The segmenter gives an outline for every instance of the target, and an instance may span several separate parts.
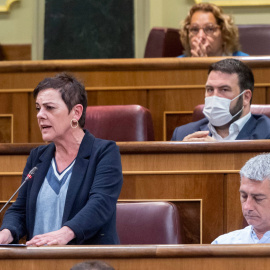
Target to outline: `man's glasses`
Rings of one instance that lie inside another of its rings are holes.
[[[192,25],[188,27],[188,30],[191,35],[195,36],[199,33],[200,29],[203,29],[204,33],[209,36],[213,35],[215,32],[219,27],[218,25],[214,25],[210,24],[212,25],[208,25],[201,27],[200,27],[196,25]]]

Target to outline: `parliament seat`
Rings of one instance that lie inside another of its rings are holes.
[[[152,117],[150,111],[142,106],[138,105],[105,105],[103,106],[87,106],[86,112],[85,129],[89,130],[95,137],[103,139],[118,141],[154,141],[154,130],[153,126]]]
[[[155,27],[151,29],[149,34],[145,50],[144,58],[169,57],[174,57],[178,56],[182,54],[184,49],[180,40],[179,29],[175,28]],[[239,40],[241,47],[241,51],[242,51],[250,55],[270,55],[270,24],[263,24],[255,25],[249,24],[251,25],[238,25],[239,35]]]
[[[168,202],[129,202],[125,203],[117,202],[117,216],[116,220],[118,236],[122,245],[137,244],[181,244],[182,242],[180,222],[179,214],[176,205]]]
[[[152,28],[149,34],[145,50],[145,54],[144,57],[147,58],[170,57],[175,57],[181,55],[183,51],[183,47],[180,40],[179,29],[171,28],[157,27],[153,27],[155,28]]]
[[[270,24],[261,24],[259,25],[238,25],[239,33],[239,41],[241,45],[241,51],[242,51],[249,54],[250,55],[270,55]]]
[[[270,118],[270,104],[252,104],[251,107],[251,113],[256,114],[263,114]],[[198,121],[199,120],[205,117],[203,113],[204,104],[199,104],[194,108],[192,116],[192,122]]]

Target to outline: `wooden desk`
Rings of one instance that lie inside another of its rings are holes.
[[[192,112],[195,106],[204,102],[204,87],[207,77],[207,72],[210,64],[222,59],[214,57],[206,58],[172,58],[150,59],[112,59],[90,60],[57,60],[35,61],[0,61],[0,125],[9,125],[8,134],[4,134],[0,129],[0,140],[3,136],[5,141],[12,141],[16,143],[43,142],[37,124],[35,106],[32,96],[32,91],[44,77],[52,76],[59,72],[68,71],[73,73],[84,81],[88,97],[88,105],[107,105],[138,104],[150,109],[153,118],[156,141],[161,141],[165,138],[170,139],[170,134],[166,138],[166,133],[170,132],[177,126],[190,121]],[[253,100],[253,104],[270,104],[269,88],[270,84],[270,57],[265,57],[244,57],[240,58],[252,68],[255,76],[255,90]],[[177,121],[170,118],[172,111],[181,116]]]
[[[262,270],[269,269],[270,261],[270,246],[265,243],[260,245],[224,245],[214,246],[208,245],[183,245],[161,246],[85,246],[42,247],[38,248],[33,247],[23,248],[0,248],[0,258],[1,270],[19,269],[22,270],[68,270],[75,264],[83,261],[92,260],[101,260],[106,262],[113,266],[116,270],[173,270],[177,269],[202,270],[209,269],[228,270],[251,270],[258,269]]]
[[[239,171],[248,159],[263,152],[270,152],[270,140],[257,140],[255,141],[240,141],[216,143],[147,142],[140,142],[118,143],[121,153],[124,181],[119,200],[164,200],[171,201],[177,204],[183,200],[191,202],[201,201],[202,221],[202,227],[197,220],[194,230],[201,230],[201,243],[210,244],[219,235],[242,227],[242,216],[239,195]],[[31,149],[38,144],[0,144],[0,201],[5,202],[18,187],[21,179],[22,172]],[[189,238],[186,243],[200,243],[197,238],[193,239],[192,225],[187,225],[185,229]],[[193,216],[198,217],[198,211]]]

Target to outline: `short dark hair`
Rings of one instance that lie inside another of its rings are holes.
[[[60,92],[62,98],[67,107],[69,112],[71,111],[73,107],[77,104],[81,104],[83,106],[83,110],[82,115],[78,122],[81,128],[83,128],[85,124],[85,119],[87,103],[87,94],[84,85],[76,79],[73,75],[66,73],[61,73],[52,77],[46,78],[41,81],[34,90],[33,93],[35,100],[40,91],[51,88],[56,90]]]
[[[88,261],[80,263],[77,264],[73,266],[70,270],[114,270],[114,268],[106,263],[105,262],[96,260],[97,261]]]
[[[227,58],[212,64],[209,68],[208,72],[208,76],[209,75],[211,71],[219,71],[223,73],[232,74],[237,74],[239,83],[240,92],[242,92],[247,89],[250,89],[253,96],[254,84],[254,77],[252,71],[247,65],[240,61],[236,59],[231,58]]]

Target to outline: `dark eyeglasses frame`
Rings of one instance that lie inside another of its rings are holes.
[[[187,29],[189,33],[190,34],[194,36],[198,35],[201,28],[207,36],[209,36],[213,35],[216,31],[216,30],[220,28],[220,26],[218,25],[207,25],[202,27],[196,26],[197,27],[188,26]],[[197,29],[197,31],[192,31],[189,29]]]

